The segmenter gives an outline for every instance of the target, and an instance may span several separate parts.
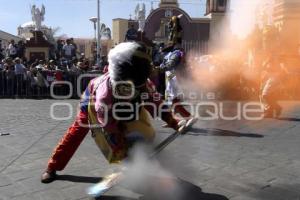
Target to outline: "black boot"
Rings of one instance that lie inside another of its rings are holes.
[[[53,171],[47,170],[42,174],[41,181],[43,183],[49,183],[53,182],[56,178],[56,171]]]

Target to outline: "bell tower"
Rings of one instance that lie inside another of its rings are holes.
[[[206,3],[206,15],[213,13],[226,13],[228,9],[230,0],[207,0]]]
[[[209,43],[209,51],[214,51],[214,49],[219,49],[224,47],[225,49],[227,40],[231,37],[230,24],[230,0],[207,0],[206,3],[206,13],[205,15],[210,18],[211,18],[210,26]]]
[[[176,0],[160,0],[159,7],[178,7],[179,5],[178,6],[178,1]]]

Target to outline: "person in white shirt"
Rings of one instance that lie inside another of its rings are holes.
[[[39,60],[38,65],[35,66],[36,69],[44,70],[45,68],[44,61],[43,60]]]
[[[9,57],[11,57],[13,59],[17,57],[17,48],[15,44],[14,40],[11,40],[11,41],[8,47],[8,51]]]

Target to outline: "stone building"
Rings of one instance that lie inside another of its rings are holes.
[[[159,5],[159,7],[151,12],[146,19],[145,28],[145,32],[147,37],[152,40],[158,43],[167,43],[169,32],[168,28],[168,24],[170,17],[175,16],[181,15],[180,22],[183,29],[183,45],[186,49],[199,48],[204,52],[207,51],[205,44],[206,45],[209,39],[210,27],[210,18],[205,17],[201,18],[192,18],[183,10],[178,6],[178,1],[166,1],[162,0]],[[189,47],[185,47],[188,43]]]
[[[277,44],[275,54],[279,55],[279,57],[283,58],[285,65],[289,68],[297,68],[300,64],[300,0],[274,0],[265,3],[256,11],[258,12],[257,23],[259,24],[257,32],[258,36],[262,38],[263,42],[258,40],[258,44],[256,46],[256,51],[261,48],[265,51],[265,46],[266,41],[264,40],[266,33],[268,29],[272,29],[274,33],[274,39],[270,39],[269,44]],[[258,50],[257,57],[261,54]]]
[[[1,48],[5,48],[8,47],[9,44],[11,40],[15,40],[13,41],[17,42],[19,41],[22,40],[22,38],[18,36],[8,33],[4,31],[0,30],[0,46]]]
[[[231,41],[232,35],[230,28],[230,0],[207,0],[206,3],[206,12],[205,16],[209,18],[210,19],[209,40],[209,45],[211,52],[215,49],[223,48],[224,46],[226,49],[227,42]]]
[[[281,41],[284,41],[285,50],[290,54],[298,54],[299,56],[300,44],[300,1],[298,0],[275,0],[273,14],[274,26],[278,27],[281,39]]]

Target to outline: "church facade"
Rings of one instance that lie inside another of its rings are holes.
[[[206,15],[200,18],[191,18],[188,13],[181,9],[177,0],[161,0],[158,8],[152,9],[147,17],[146,16],[144,31],[146,37],[156,43],[167,43],[169,32],[168,27],[168,23],[171,17],[181,15],[180,22],[183,29],[183,38],[182,44],[186,51],[195,50],[201,54],[207,54],[210,50],[212,44],[216,45],[218,42],[215,41],[221,40],[222,34],[220,34],[220,21],[226,18],[229,5],[229,0],[207,0],[206,7]],[[127,30],[133,25],[137,28],[138,24],[136,20],[128,19],[113,19],[113,39],[116,44],[122,42]],[[225,28],[229,29],[229,25]]]
[[[158,43],[167,43],[169,32],[168,27],[168,23],[171,17],[174,16],[183,15],[180,19],[180,23],[183,29],[183,46],[188,49],[192,48],[196,48],[206,53],[207,49],[207,43],[209,39],[210,27],[210,19],[206,17],[200,18],[192,18],[183,10],[179,7],[177,1],[161,1],[159,7],[151,12],[146,19],[145,26],[145,31],[146,37]]]

